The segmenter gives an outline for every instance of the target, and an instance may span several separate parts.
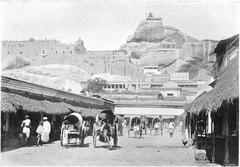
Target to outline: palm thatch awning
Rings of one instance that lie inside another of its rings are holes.
[[[41,101],[33,99],[27,97],[12,93],[5,92],[1,92],[1,111],[6,112],[16,112],[18,108],[19,109],[22,109],[27,111],[36,112],[44,112],[48,114],[64,114],[72,112],[76,112],[80,113],[83,117],[90,117],[95,118],[99,113],[103,111],[103,109],[97,109],[85,108],[71,105],[66,103],[60,102],[52,102],[45,100]]]
[[[77,112],[81,114],[81,116],[86,117],[96,118],[96,117],[99,113],[103,111],[102,109],[97,109],[83,108],[78,107],[74,106],[69,106],[70,110],[75,111],[73,112]]]
[[[112,101],[100,98],[88,97],[83,95],[75,94],[68,92],[51,88],[44,86],[35,84],[20,80],[3,76],[1,78],[1,91],[3,92],[7,92],[17,94],[24,97],[41,101],[47,100],[47,101],[59,103],[66,103],[75,106],[77,106],[85,108],[108,109],[114,109],[114,102]]]
[[[13,103],[10,103],[7,99],[3,98],[1,100],[1,111],[10,112],[16,112],[16,108],[11,104]]]
[[[232,100],[239,97],[239,59],[237,55],[231,62],[230,62],[224,71],[220,76],[218,81],[215,86],[211,91],[207,92],[205,92],[199,96],[192,102],[184,107],[187,112],[199,114],[200,111],[205,111],[203,110],[210,111],[217,111],[218,108],[222,105],[223,101],[232,102]]]
[[[16,112],[16,110],[21,108],[22,109],[27,111],[38,112],[45,112],[49,114],[59,114],[71,112],[68,109],[68,105],[64,103],[57,103],[51,102],[44,100],[45,101],[40,101],[32,99],[12,93],[1,92],[1,110],[4,112],[10,111],[11,112]]]
[[[226,69],[220,77],[219,80],[213,90],[212,89],[211,97],[209,100],[209,104],[207,108],[209,111],[213,110],[215,111],[221,106],[222,102],[226,100],[226,101],[231,102],[236,98],[239,98],[239,60],[238,56],[232,60],[228,65]]]

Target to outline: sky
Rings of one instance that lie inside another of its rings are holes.
[[[184,33],[192,36],[198,39],[209,39],[220,40],[231,36],[238,33],[240,29],[240,1],[187,1],[182,0],[178,1],[174,0],[170,1],[118,0],[113,1],[107,0],[82,1],[72,0],[22,0],[18,1],[14,0],[1,0],[1,20],[0,25],[1,29],[0,34],[2,40],[26,40],[30,38],[41,39],[56,39],[64,43],[72,43],[79,38],[82,39],[87,50],[108,50],[119,49],[121,45],[125,43],[129,35],[133,34],[139,23],[145,18],[146,12],[152,12],[156,16],[161,16],[163,19],[163,25],[169,25],[178,29]]]

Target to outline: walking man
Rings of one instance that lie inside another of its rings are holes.
[[[49,122],[47,117],[43,117],[43,124],[42,137],[41,135],[42,142],[46,143],[49,142],[49,135],[51,131],[51,126]]]
[[[28,141],[28,139],[30,136],[30,128],[31,120],[29,119],[29,115],[25,115],[25,119],[23,120],[21,125],[22,131],[22,132],[25,136],[24,145],[26,145]]]
[[[160,121],[160,126],[161,136],[163,136],[163,126],[164,126],[162,121],[161,123]]]

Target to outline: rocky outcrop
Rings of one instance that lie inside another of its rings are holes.
[[[140,23],[140,24],[136,30],[132,38],[129,39],[128,42],[140,42],[144,41],[149,42],[158,42],[163,40],[164,36],[164,32],[163,27],[161,22],[148,22],[144,21]]]
[[[199,68],[196,64],[192,64],[193,60],[202,61],[203,53],[203,42],[197,39],[185,34],[179,30],[173,27],[169,26],[163,26],[161,21],[157,22],[146,21],[142,21],[137,28],[134,33],[134,34],[129,36],[126,43],[119,48],[125,50],[130,54],[132,59],[138,59],[140,66],[159,66],[162,70],[170,72],[189,72],[192,79],[195,77],[199,70]]]

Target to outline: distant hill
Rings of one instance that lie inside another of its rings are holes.
[[[79,93],[83,89],[84,83],[86,83],[87,79],[90,79],[91,77],[86,71],[82,69],[75,66],[58,64],[49,64],[51,65],[39,66],[35,66],[27,67],[19,69],[14,69],[2,71],[2,75],[5,76],[18,79],[32,83],[54,88],[56,89],[68,91],[74,93]]]

